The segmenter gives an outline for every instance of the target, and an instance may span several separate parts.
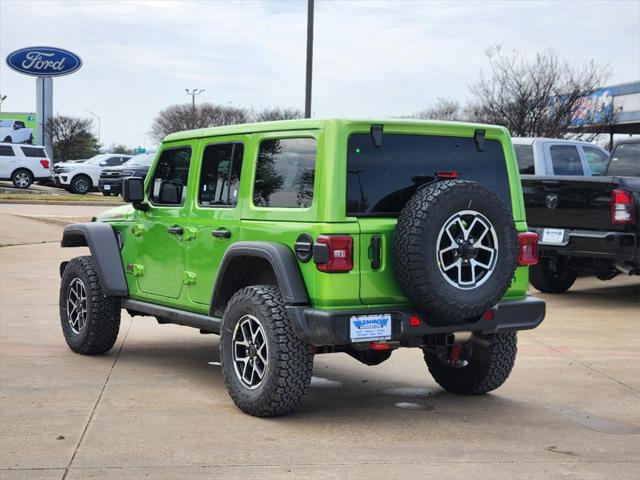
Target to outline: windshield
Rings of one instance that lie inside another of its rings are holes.
[[[511,205],[509,182],[504,154],[501,143],[496,140],[486,140],[484,149],[479,152],[473,138],[395,134],[384,134],[381,147],[375,147],[370,134],[353,134],[349,137],[348,155],[347,211],[349,215],[362,216],[372,215],[385,216],[396,216],[420,186],[438,181],[437,171],[456,172],[460,178],[481,183],[498,194],[509,209]]]
[[[150,166],[156,154],[143,154],[141,155],[137,155],[133,157],[128,161],[123,165],[127,167],[138,166]]]
[[[625,143],[617,145],[612,155],[608,170],[606,175],[613,176],[640,176],[640,142],[636,143]]]
[[[11,127],[13,123],[13,120],[0,120],[0,127]]]

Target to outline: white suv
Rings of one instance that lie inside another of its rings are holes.
[[[26,143],[33,144],[34,134],[33,129],[26,127],[25,121],[10,119],[0,119],[0,141],[10,143]]]
[[[51,162],[43,146],[34,146],[20,145],[5,143],[0,143],[0,180],[11,180],[16,188],[26,189],[32,184],[34,180],[45,180],[51,178]]]
[[[121,165],[130,159],[132,155],[114,154],[100,154],[82,162],[65,162],[57,163],[54,167],[54,180],[56,185],[67,189],[73,193],[80,194],[85,194],[98,186],[100,175],[103,168],[117,166]]]

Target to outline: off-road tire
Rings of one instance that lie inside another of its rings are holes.
[[[287,314],[284,301],[278,287],[267,285],[258,285],[244,288],[236,292],[229,302],[224,312],[220,344],[220,359],[226,387],[234,403],[245,413],[259,417],[270,417],[284,415],[298,407],[309,386],[313,368],[313,355],[311,346],[301,341],[294,333]],[[251,315],[258,319],[266,333],[268,353],[268,362],[262,382],[253,390],[245,386],[237,376],[233,363],[233,334],[236,324],[246,315]]]
[[[516,332],[505,332],[496,334],[486,335],[473,334],[469,341],[473,342],[471,354],[466,365],[459,367],[446,365],[435,353],[425,351],[424,358],[430,372],[436,382],[448,392],[465,395],[479,395],[487,393],[500,387],[509,377],[515,362],[517,351],[517,337]]]
[[[550,263],[550,259],[544,257],[539,259],[537,264],[529,268],[529,281],[536,289],[544,293],[550,293],[555,294],[564,293],[569,290],[574,283],[577,277],[577,272],[569,265],[560,259],[556,259],[556,268],[552,269]]]
[[[32,184],[34,180],[33,174],[27,169],[22,168],[15,170],[12,174],[11,179],[13,184],[15,188],[22,189],[28,189]],[[19,183],[20,181],[26,179],[26,183]]]
[[[493,192],[479,183],[463,180],[446,180],[419,189],[407,203],[399,216],[393,239],[393,255],[395,275],[402,289],[412,302],[433,316],[449,320],[466,319],[479,316],[498,302],[510,286],[517,264],[517,235],[512,215],[502,200]],[[478,212],[488,219],[494,229],[498,242],[498,251],[494,269],[484,283],[471,289],[460,289],[447,282],[440,270],[436,251],[440,230],[452,215],[470,209]]]
[[[61,324],[64,336],[68,346],[74,352],[85,355],[101,354],[110,350],[115,343],[119,332],[121,312],[120,299],[106,295],[100,283],[94,259],[90,256],[83,256],[72,259],[67,265],[62,276],[59,303]],[[86,290],[86,322],[83,329],[78,333],[73,330],[70,324],[67,308],[67,299],[71,282],[78,277]]]
[[[90,192],[93,186],[92,180],[89,176],[82,174],[78,174],[72,178],[69,188],[70,192],[76,194],[80,194],[84,195]],[[80,188],[82,180],[83,181],[87,182],[87,189]]]

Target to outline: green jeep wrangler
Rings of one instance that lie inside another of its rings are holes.
[[[297,407],[310,384],[314,354],[343,352],[370,366],[383,362],[399,347],[421,348],[430,374],[445,390],[461,394],[483,394],[499,387],[509,376],[516,357],[516,330],[536,328],[545,316],[545,302],[527,295],[528,267],[537,261],[537,236],[527,230],[518,170],[508,130],[498,126],[407,120],[300,120],[231,126],[176,133],[166,137],[146,178],[128,178],[123,181],[123,197],[130,205],[103,212],[93,222],[66,226],[62,247],[88,246],[92,254],[61,263],[60,317],[66,343],[77,354],[106,353],[116,342],[123,307],[131,315],[155,316],[158,322],[184,325],[221,336],[220,355],[225,384],[235,404],[247,414],[266,417],[285,414]]]

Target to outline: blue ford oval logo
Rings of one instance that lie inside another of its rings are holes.
[[[82,66],[82,62],[80,57],[69,51],[62,49],[50,47],[28,47],[13,52],[8,55],[6,61],[9,67],[18,72],[29,75],[40,77],[49,77],[66,75],[74,72]]]

